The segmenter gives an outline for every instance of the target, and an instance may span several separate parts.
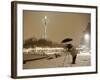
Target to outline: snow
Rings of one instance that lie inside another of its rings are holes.
[[[50,59],[47,57],[42,59],[30,61],[27,61],[24,65],[23,63],[23,68],[26,69],[42,68],[49,68],[62,67],[74,67],[87,66],[91,66],[91,54],[89,53],[82,53],[77,55],[76,64],[71,64],[71,59],[72,59],[70,54],[66,54],[68,55],[66,57],[65,54],[62,55],[56,58],[55,55],[49,56],[50,57],[52,58]],[[31,54],[30,57],[31,55],[31,59],[34,58],[34,55]],[[64,60],[65,56],[66,58],[65,63]],[[39,58],[41,56],[40,54]],[[43,58],[43,55],[42,56]]]

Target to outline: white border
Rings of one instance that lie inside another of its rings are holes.
[[[17,76],[26,76],[37,75],[50,74],[54,74],[69,73],[73,73],[88,72],[94,72],[96,69],[96,53],[95,55],[96,51],[96,39],[95,41],[96,33],[96,25],[95,27],[96,23],[96,15],[95,17],[96,13],[96,9],[85,8],[71,7],[65,7],[53,6],[37,5],[33,5],[21,4],[17,4]],[[45,11],[51,11],[66,12],[75,12],[86,13],[90,13],[91,15],[91,36],[92,34],[91,39],[92,37],[91,44],[91,50],[92,48],[91,52],[92,56],[91,54],[91,66],[89,67],[79,67],[63,68],[58,68],[42,69],[35,69],[23,70],[23,57],[22,50],[23,46],[22,48],[23,43],[22,45],[23,41],[22,43],[23,39],[23,10],[33,10],[40,11],[38,10]]]

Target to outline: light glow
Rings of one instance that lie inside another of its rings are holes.
[[[85,34],[85,40],[89,40],[89,34]]]

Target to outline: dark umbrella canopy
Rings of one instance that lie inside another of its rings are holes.
[[[67,38],[63,40],[62,39],[62,43],[65,43],[71,41],[73,40],[71,38]]]

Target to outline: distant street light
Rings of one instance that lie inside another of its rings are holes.
[[[89,40],[89,34],[87,32],[84,37],[85,37],[85,40]]]
[[[44,25],[44,34],[43,35],[44,39],[47,39],[47,30],[48,18],[49,17],[45,16],[44,17],[42,20],[42,21]]]

